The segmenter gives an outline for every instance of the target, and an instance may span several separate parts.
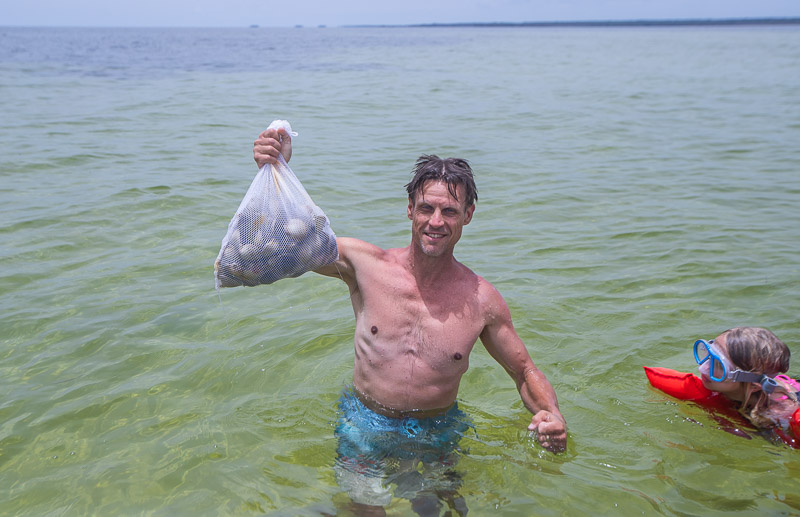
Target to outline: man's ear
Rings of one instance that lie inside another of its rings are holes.
[[[469,207],[467,209],[465,215],[465,220],[464,225],[468,225],[471,220],[475,209],[475,205],[474,203]]]
[[[409,195],[409,201],[407,209],[407,215],[410,220],[413,220],[413,200]]]

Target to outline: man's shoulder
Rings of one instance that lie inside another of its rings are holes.
[[[490,282],[481,276],[476,274],[470,270],[469,273],[474,276],[477,283],[477,298],[479,303],[485,312],[489,315],[504,314],[507,309],[507,305],[503,297],[497,288]]]
[[[458,260],[454,260],[457,269],[463,280],[469,280],[472,282],[477,282],[479,290],[492,290],[496,291],[495,287],[487,280],[473,271],[473,270]]]
[[[384,249],[371,243],[356,238],[348,237],[339,239],[338,237],[340,253],[342,250],[355,267],[374,266],[380,263],[393,262],[397,261],[403,249]]]
[[[350,237],[336,237],[339,254],[339,258],[333,265],[316,271],[320,273],[329,276],[339,277],[347,283],[353,289],[357,288],[359,272],[364,273],[378,269],[387,263],[387,251],[366,241]]]
[[[377,256],[383,255],[387,251],[375,245],[357,238],[349,237],[337,237],[339,247],[349,254],[353,254]]]

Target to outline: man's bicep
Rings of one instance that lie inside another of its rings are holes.
[[[358,261],[359,256],[366,252],[371,245],[358,239],[346,237],[337,238],[338,259],[330,264],[321,267],[314,270],[314,272],[325,276],[336,277],[346,281],[355,277],[355,265]]]
[[[484,346],[493,358],[504,367],[509,374],[515,378],[524,374],[525,369],[529,368],[532,364],[530,356],[525,346],[514,327],[509,310],[505,302],[498,294],[499,301],[493,304],[494,308],[480,337]]]

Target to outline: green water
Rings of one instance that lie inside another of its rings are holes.
[[[642,365],[692,370],[691,343],[737,325],[767,326],[799,354],[800,217],[800,29],[752,27],[732,29],[388,29],[132,31],[4,29],[0,68],[0,258],[0,515],[323,515],[348,501],[334,480],[336,400],[351,378],[353,321],[346,286],[333,279],[310,275],[259,288],[213,290],[213,264],[229,221],[255,173],[251,141],[273,118],[287,118],[298,133],[291,165],[336,231],[387,247],[405,246],[410,238],[403,187],[416,157],[424,152],[468,158],[476,172],[480,200],[455,255],[499,288],[511,308],[518,332],[555,388],[570,431],[568,452],[556,456],[539,448],[525,430],[529,418],[510,379],[478,344],[458,398],[478,432],[462,440],[461,493],[473,515],[755,515],[794,515],[800,513],[800,453],[751,433],[749,439],[725,432],[705,409],[671,399],[647,386]],[[398,498],[386,509],[392,515],[409,515],[409,502]]]

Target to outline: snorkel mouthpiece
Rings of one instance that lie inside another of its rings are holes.
[[[763,391],[767,394],[772,394],[777,387],[779,386],[777,381],[773,378],[771,378],[763,374],[760,383],[761,381],[761,386]]]

